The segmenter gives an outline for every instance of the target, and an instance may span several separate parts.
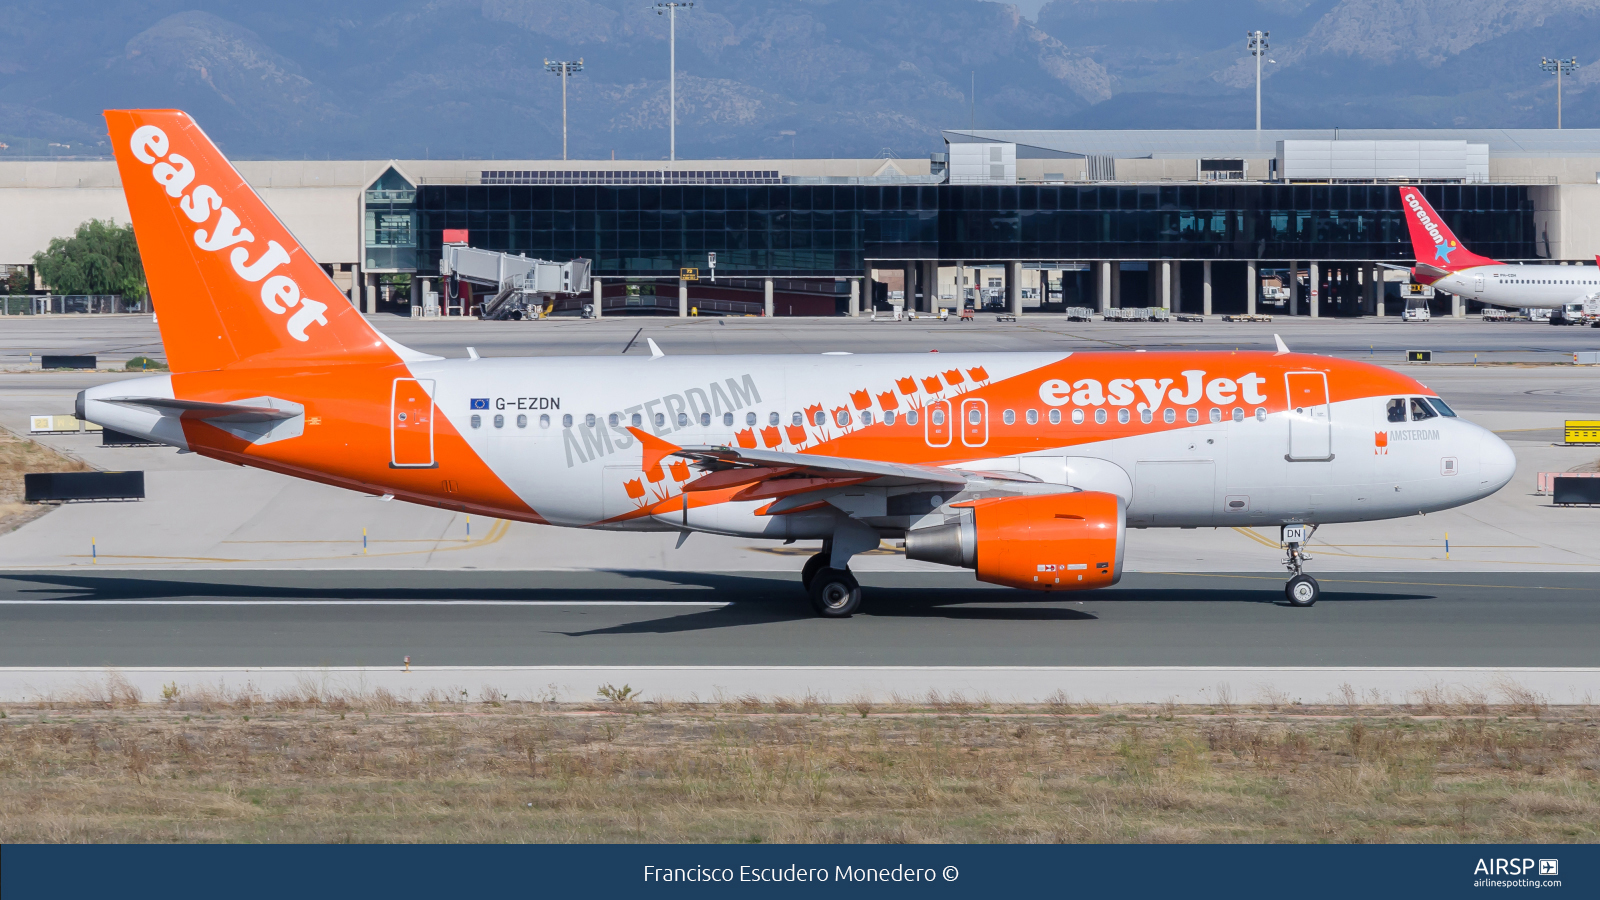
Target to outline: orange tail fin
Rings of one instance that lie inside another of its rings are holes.
[[[282,365],[306,362],[390,362],[396,355],[190,117],[178,110],[107,110],[105,116],[170,366],[174,372],[207,371],[239,363]]]

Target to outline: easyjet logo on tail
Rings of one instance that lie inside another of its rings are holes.
[[[168,135],[156,125],[143,125],[132,132],[129,149],[137,160],[150,167],[150,173],[189,220],[201,226],[193,235],[196,247],[215,254],[226,251],[234,273],[252,285],[260,284],[261,303],[275,315],[288,315],[287,331],[295,341],[309,341],[307,330],[312,324],[325,325],[327,305],[301,294],[300,286],[289,275],[272,273],[292,261],[290,255],[277,241],[270,240],[252,262],[251,257],[255,238],[212,186],[204,184],[193,185],[197,173],[190,160],[171,150]]]

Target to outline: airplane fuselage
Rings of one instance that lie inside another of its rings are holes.
[[[120,381],[86,391],[84,414],[92,421],[224,459],[405,500],[529,521],[604,529],[700,531],[777,539],[826,538],[845,514],[890,537],[941,519],[969,490],[847,484],[808,492],[797,506],[780,497],[683,489],[703,473],[681,458],[648,468],[632,426],[679,446],[717,446],[950,467],[1024,481],[1113,493],[1125,498],[1130,527],[1183,527],[1348,522],[1412,515],[1464,504],[1497,491],[1515,469],[1511,453],[1495,435],[1456,416],[1422,385],[1383,367],[1302,354],[1105,352],[1080,354],[1006,353],[434,359],[395,366],[253,371],[248,401],[223,373],[197,373]],[[176,395],[189,398],[303,409],[281,425],[208,423],[107,399]]]
[[[1418,280],[1435,288],[1472,300],[1507,308],[1557,308],[1569,303],[1600,298],[1600,269],[1586,266],[1518,265],[1495,264],[1462,269],[1431,281],[1419,275]]]

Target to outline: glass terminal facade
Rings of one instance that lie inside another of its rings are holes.
[[[707,252],[717,253],[718,274],[730,276],[856,277],[873,261],[1206,260],[1409,261],[1412,249],[1395,185],[1154,184],[970,186],[962,185],[655,185],[540,184],[418,185],[413,213],[399,185],[384,188],[381,180],[367,194],[368,257],[379,247],[389,247],[396,263],[411,253],[421,274],[436,273],[444,229],[468,229],[472,246],[554,260],[587,257],[601,277],[672,277],[683,267],[705,267]],[[1528,187],[1514,185],[1429,185],[1422,193],[1475,253],[1506,260],[1543,258]]]

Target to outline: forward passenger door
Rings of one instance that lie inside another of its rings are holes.
[[[1326,374],[1321,372],[1292,372],[1285,375],[1289,407],[1289,444],[1287,458],[1292,461],[1330,461],[1333,457],[1331,447],[1332,427]]]

